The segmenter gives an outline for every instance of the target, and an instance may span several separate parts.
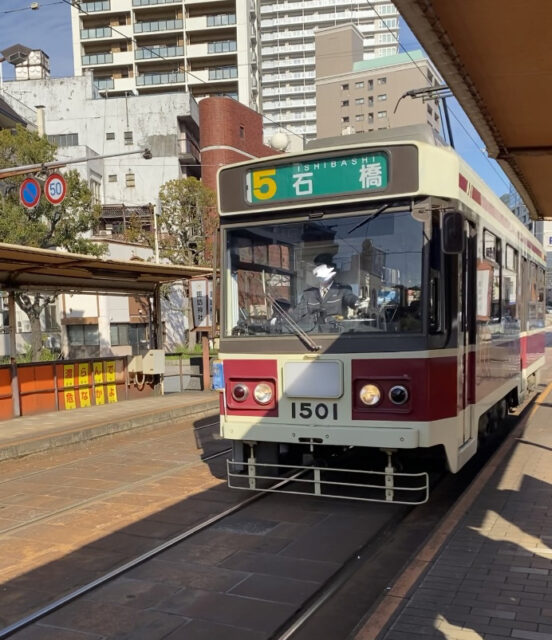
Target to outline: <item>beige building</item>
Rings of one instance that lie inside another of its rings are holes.
[[[230,96],[254,109],[259,110],[259,72],[258,7],[255,1],[237,0],[92,0],[72,3],[72,28],[75,75],[82,75],[86,69],[92,71],[97,88],[106,96],[117,95],[188,91],[197,99],[207,96]]]
[[[407,91],[441,84],[441,79],[431,61],[419,50],[406,53],[363,60],[363,36],[354,24],[349,24],[317,31],[315,35],[316,45],[316,98],[317,134],[319,138],[378,130],[414,124],[429,123],[437,132],[441,133],[441,118],[437,99],[427,101],[407,97],[401,99]]]

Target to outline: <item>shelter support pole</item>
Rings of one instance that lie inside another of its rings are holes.
[[[155,339],[155,348],[160,349],[164,349],[163,340],[163,327],[162,320],[161,297],[161,284],[156,284],[154,292],[154,323],[153,323]],[[164,396],[164,375],[160,373],[159,388],[160,394]]]
[[[8,307],[10,335],[10,351],[11,373],[11,384],[13,411],[14,417],[19,417],[21,413],[20,396],[19,392],[18,371],[16,361],[17,352],[16,341],[16,310],[15,293],[10,290],[8,297]]]
[[[202,362],[203,384],[203,390],[207,392],[210,388],[210,356],[209,341],[208,334],[204,332],[202,335]]]

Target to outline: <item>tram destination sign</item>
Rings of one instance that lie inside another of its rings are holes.
[[[268,204],[282,200],[291,201],[324,196],[334,196],[346,193],[352,194],[385,189],[388,183],[388,156],[382,152],[375,153],[360,153],[335,157],[325,157],[310,161],[296,162],[249,170],[246,174],[246,201],[252,204],[264,203]]]

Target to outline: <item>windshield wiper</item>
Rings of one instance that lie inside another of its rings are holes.
[[[322,347],[312,340],[312,339],[295,321],[287,312],[271,295],[266,292],[265,273],[263,270],[262,274],[263,290],[263,294],[265,298],[272,306],[283,320],[297,337],[312,351],[319,351]]]
[[[388,203],[382,206],[374,213],[363,220],[350,230],[349,230],[348,234],[350,234],[359,228],[363,226],[376,218],[386,210],[391,205]]]

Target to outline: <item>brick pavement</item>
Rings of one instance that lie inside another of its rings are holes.
[[[432,640],[552,640],[552,383],[540,396],[527,422],[519,432],[512,448],[483,487],[471,506],[453,529],[442,548],[428,564],[426,569],[412,590],[403,594],[395,592],[395,598],[401,601],[398,611],[384,630],[378,635],[366,625],[357,636],[357,640]]]

